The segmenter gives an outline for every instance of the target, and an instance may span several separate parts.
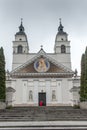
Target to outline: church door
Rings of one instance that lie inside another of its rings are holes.
[[[39,93],[38,96],[39,100],[38,98],[39,106],[46,106],[46,93],[42,92],[44,93]]]

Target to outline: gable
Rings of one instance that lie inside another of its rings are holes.
[[[37,76],[35,77],[40,76],[47,76],[51,75],[50,76],[54,75],[58,76],[59,75],[67,75],[71,76],[70,75],[72,76],[74,74],[73,71],[66,67],[60,63],[59,63],[55,60],[50,57],[42,50],[36,55],[36,56],[22,65],[17,68],[11,72],[12,77],[13,75],[17,76],[17,74],[20,78],[20,74],[22,76],[28,76],[28,77],[32,75],[33,76]]]
[[[40,73],[40,72],[38,72],[35,68],[34,63],[36,62],[30,63],[32,64],[25,66],[27,67],[22,68],[18,71],[16,72],[21,73]],[[61,73],[66,72],[62,69],[64,68],[61,68],[50,62],[49,61],[50,66],[49,69],[44,73]],[[42,73],[44,72],[41,72],[41,74]]]

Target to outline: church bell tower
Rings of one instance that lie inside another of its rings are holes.
[[[13,61],[12,68],[13,70],[16,66],[17,68],[17,63],[21,65],[22,63],[26,61],[26,56],[29,52],[29,48],[28,43],[27,36],[25,32],[25,28],[24,30],[22,19],[21,18],[21,23],[19,27],[19,31],[15,34],[15,41],[13,41]]]
[[[70,41],[68,41],[68,34],[67,33],[63,31],[63,27],[64,28],[61,22],[61,18],[60,21],[57,34],[55,39],[54,52],[56,56],[58,62],[59,61],[60,62],[64,65],[71,69],[71,64],[70,49]]]

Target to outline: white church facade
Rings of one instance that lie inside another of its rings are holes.
[[[22,21],[19,27],[19,31],[15,35],[15,39],[13,42],[13,53],[12,70],[9,74],[7,71],[6,82],[6,100],[8,104],[8,105],[17,106],[40,106],[41,101],[43,106],[72,106],[79,103],[79,98],[80,78],[72,71],[71,66],[71,60],[70,43],[67,33],[63,31],[63,27],[61,21],[60,21],[57,34],[55,39],[54,52],[55,53],[47,53],[43,50],[43,46],[38,52],[39,53],[29,53],[29,47],[26,33],[25,32]]]

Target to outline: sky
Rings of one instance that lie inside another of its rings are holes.
[[[68,38],[71,42],[70,41],[71,49],[71,56],[72,68],[73,72],[76,68],[80,76],[80,65],[81,57],[84,52],[87,45],[87,0],[0,0],[0,47],[2,46],[4,49],[5,58],[6,62],[6,70],[8,69],[10,72],[12,68],[12,45],[13,45],[12,41],[14,41],[16,32],[18,32],[21,21],[21,18],[23,18],[23,25],[25,29],[25,32],[27,35],[29,46],[29,52],[32,53],[36,53],[40,50],[40,46],[43,45],[43,48],[45,52],[53,53],[54,51],[55,38],[58,30],[59,22],[59,18],[63,19],[62,20],[62,24],[64,27],[64,31],[68,33]]]

